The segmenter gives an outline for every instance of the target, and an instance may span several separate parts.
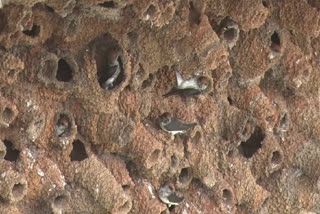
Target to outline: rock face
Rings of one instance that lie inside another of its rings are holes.
[[[0,0],[0,213],[44,214],[49,213],[104,213],[161,214],[169,213],[286,214],[320,213],[320,145],[320,3],[316,0],[191,0],[116,0],[112,1],[96,0]],[[176,96],[162,97],[176,85],[177,70],[185,80],[203,77],[210,84],[201,94],[188,97]],[[159,117],[166,113],[186,122],[198,124],[185,134],[172,136],[159,127]],[[179,205],[169,207],[159,199],[158,192],[163,185],[169,185],[175,193],[184,199]]]

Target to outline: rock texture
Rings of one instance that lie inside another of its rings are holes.
[[[173,0],[110,0],[0,0],[0,213],[12,214],[79,213],[102,213],[163,214],[167,213],[286,214],[320,213],[320,182],[319,178],[320,142],[320,3],[316,0]],[[162,96],[176,86],[175,71],[180,72],[184,79],[202,76],[209,82],[209,87],[198,96],[188,97],[172,96],[166,98]],[[158,117],[166,112],[180,119],[198,125],[185,135],[171,136],[159,127]],[[169,207],[158,198],[158,189],[169,184],[177,194],[185,198],[178,206]],[[105,89],[105,84],[119,68],[120,72],[110,88]]]

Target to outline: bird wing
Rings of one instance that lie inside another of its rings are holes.
[[[185,80],[179,85],[178,86],[179,88],[184,89],[190,88],[195,89],[199,89],[199,84],[198,86],[197,79],[195,78],[190,78],[192,79]]]
[[[183,201],[184,197],[180,197],[177,195],[175,194],[177,193],[173,193],[171,194],[167,197],[169,201],[173,204],[176,203],[177,204]]]
[[[176,71],[176,76],[177,84],[178,88],[183,82],[183,79],[181,75],[178,71]]]
[[[171,122],[164,126],[167,129],[165,130],[172,131],[176,131],[187,130],[191,128],[192,128],[198,124],[196,123],[187,123],[178,119],[173,117],[172,119],[171,117]]]

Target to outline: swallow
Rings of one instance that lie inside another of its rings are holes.
[[[113,63],[109,64],[108,72],[114,72],[111,77],[106,80],[102,85],[102,87],[106,90],[108,90],[114,87],[114,83],[118,77],[121,72],[120,64],[119,63],[119,55],[114,61]]]
[[[167,132],[174,136],[174,135],[179,134],[184,134],[189,130],[193,128],[193,127],[197,125],[197,123],[188,123],[171,116],[169,113],[164,113],[159,117],[160,127],[160,128],[166,132]]]
[[[56,135],[59,137],[61,137],[70,130],[70,123],[67,117],[63,116],[61,116],[58,121],[56,125]]]
[[[183,97],[198,95],[202,93],[208,86],[209,84],[208,79],[202,76],[190,78],[191,79],[183,80],[183,79],[181,75],[177,70],[176,72],[176,76],[177,84],[178,85],[173,88],[167,93],[162,96],[167,97],[174,95],[176,95],[185,96]]]
[[[161,187],[158,192],[160,200],[164,203],[168,205],[168,207],[179,205],[179,203],[183,201],[184,197],[179,197],[173,190],[169,185],[164,185],[166,186]]]

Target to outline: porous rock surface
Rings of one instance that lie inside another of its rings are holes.
[[[116,213],[151,214],[180,213],[307,214],[320,213],[320,146],[320,90],[320,5],[318,0],[170,0],[0,0],[0,214],[86,213]],[[176,85],[175,73],[177,69],[185,79],[197,76],[205,76],[211,85],[201,94],[193,97],[162,96]],[[199,124],[185,136],[172,136],[160,129],[156,118],[167,112],[180,119]],[[167,207],[158,197],[158,189],[167,183],[184,199],[179,206]],[[118,54],[121,71],[112,88],[105,90],[102,83],[110,76],[108,70]]]

